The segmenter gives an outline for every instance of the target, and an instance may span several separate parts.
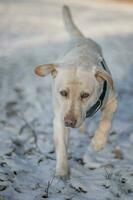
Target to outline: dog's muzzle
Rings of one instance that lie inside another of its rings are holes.
[[[65,126],[68,127],[74,128],[76,126],[77,120],[75,118],[65,117],[64,120]]]

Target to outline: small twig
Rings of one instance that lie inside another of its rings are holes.
[[[21,135],[22,134],[24,130],[27,126],[25,123],[22,127],[21,125],[21,127],[18,134]]]
[[[112,177],[112,170],[106,170],[110,168],[104,167],[106,174],[105,175],[106,179],[109,179],[109,181]]]
[[[49,179],[47,186],[45,190],[45,195],[44,193],[42,197],[44,198],[48,198],[49,196],[49,191],[50,187],[52,184],[55,177],[55,173],[54,175],[51,179],[50,181]]]
[[[38,146],[37,141],[37,134],[35,130],[32,126],[31,123],[28,122],[24,116],[25,115],[21,113],[21,115],[19,112],[18,116],[25,122],[25,125],[21,127],[21,128],[19,132],[20,135],[24,129],[25,127],[26,129],[26,126],[30,129],[34,138],[35,145],[38,151],[41,153],[41,152]]]

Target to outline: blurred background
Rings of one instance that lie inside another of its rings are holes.
[[[133,92],[133,0],[127,0],[68,0],[1,0],[0,3],[0,150],[1,162],[6,162],[7,168],[5,166],[2,176],[6,176],[5,172],[14,170],[27,171],[28,168],[34,169],[28,177],[24,172],[25,182],[20,179],[9,178],[15,181],[13,185],[7,182],[8,188],[3,189],[3,194],[8,200],[9,194],[15,195],[13,200],[17,197],[17,200],[30,197],[30,191],[24,187],[20,189],[27,192],[20,196],[18,193],[14,191],[14,184],[26,186],[32,176],[33,180],[31,182],[35,184],[42,172],[45,174],[45,182],[55,165],[55,155],[53,150],[52,133],[52,121],[53,117],[51,91],[51,77],[41,78],[37,77],[34,73],[34,69],[37,65],[49,62],[54,62],[59,54],[63,49],[64,44],[69,40],[69,36],[65,30],[62,17],[62,6],[65,4],[70,6],[74,20],[77,25],[82,31],[86,37],[90,37],[100,44],[103,50],[103,54],[110,69],[115,82],[119,105],[117,113],[114,120],[112,131],[112,139],[108,142],[109,150],[105,157],[105,152],[101,153],[101,160],[107,161],[109,159],[114,159],[114,154],[112,154],[112,148],[118,146],[123,150],[124,160],[129,168],[132,166],[133,138],[133,108],[132,104]],[[75,160],[81,158],[86,149],[97,123],[98,119],[96,116],[95,120],[91,120],[86,122],[87,130],[87,135],[78,135],[74,130],[71,138],[71,147],[70,154]],[[33,167],[41,157],[45,158],[41,167],[39,166],[36,171]],[[79,151],[74,152],[78,146]],[[39,148],[39,152],[36,151],[36,147]],[[51,161],[47,158],[50,155]],[[38,174],[33,178],[34,173]],[[48,155],[51,151],[53,154]],[[47,176],[45,171],[42,170],[47,170]]]

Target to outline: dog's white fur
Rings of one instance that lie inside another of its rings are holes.
[[[57,161],[56,170],[56,174],[62,178],[68,177],[69,171],[67,156],[68,140],[68,136],[69,132],[68,127],[65,126],[65,122],[69,126],[78,127],[83,129],[83,125],[85,118],[87,110],[97,101],[101,93],[103,86],[104,79],[107,81],[107,92],[101,110],[101,118],[99,126],[96,131],[91,143],[92,147],[97,151],[104,147],[111,127],[111,122],[115,111],[117,107],[117,100],[116,100],[112,78],[108,68],[106,68],[106,72],[100,64],[100,61],[103,57],[101,49],[99,45],[92,40],[85,38],[73,22],[69,8],[65,5],[63,9],[63,14],[66,27],[71,37],[71,39],[67,47],[57,60],[56,64],[45,64],[37,67],[35,71],[39,76],[44,76],[51,73],[53,77],[53,90],[54,124],[54,140],[56,152]],[[85,98],[81,98],[81,94],[85,94]]]

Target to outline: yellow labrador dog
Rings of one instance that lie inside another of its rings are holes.
[[[56,168],[56,174],[63,179],[67,178],[69,174],[69,170],[67,157],[68,139],[68,135],[69,127],[76,128],[82,127],[84,122],[87,117],[91,117],[99,110],[101,110],[101,119],[98,127],[95,133],[91,143],[92,148],[97,151],[103,148],[107,140],[111,126],[113,115],[116,110],[117,106],[117,101],[115,95],[112,77],[104,59],[102,53],[101,47],[97,43],[90,39],[84,37],[84,36],[76,26],[73,21],[71,15],[69,8],[65,5],[63,8],[63,14],[66,27],[70,35],[70,41],[67,46],[67,47],[57,60],[56,63],[52,63],[44,64],[39,66],[35,68],[35,73],[40,76],[45,76],[49,74],[53,75],[53,91],[54,123],[54,140],[56,152],[57,161]]]

